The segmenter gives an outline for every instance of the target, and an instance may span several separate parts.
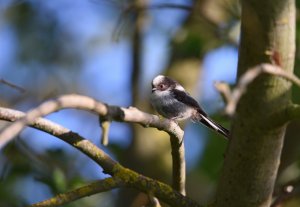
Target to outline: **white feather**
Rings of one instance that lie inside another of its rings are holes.
[[[175,88],[176,89],[181,91],[185,91],[185,89],[179,84],[177,84]]]
[[[162,82],[165,77],[166,76],[161,75],[159,75],[155,77],[152,82],[154,85],[157,85]]]
[[[216,130],[220,130],[220,129],[216,124],[211,121],[209,121],[211,120],[205,117],[206,116],[201,116],[201,118],[206,120],[210,125],[210,126]]]

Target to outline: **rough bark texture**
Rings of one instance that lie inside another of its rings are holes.
[[[291,83],[278,77],[267,75],[260,75],[249,87],[245,95],[243,96],[238,105],[232,128],[232,138],[227,150],[221,178],[217,191],[216,206],[223,207],[265,207],[270,206],[271,198],[279,164],[280,158],[286,126],[284,125],[275,128],[268,126],[268,120],[271,115],[286,106],[290,101],[290,95]],[[292,73],[293,71],[295,44],[295,4],[294,0],[242,0],[242,15],[241,38],[239,55],[238,74],[239,77],[246,72],[249,68],[262,63],[271,63],[279,65],[285,70]]]

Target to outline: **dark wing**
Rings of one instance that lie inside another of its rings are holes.
[[[199,105],[198,102],[187,93],[185,91],[177,90],[179,89],[174,89],[170,91],[173,93],[171,93],[174,98],[178,100],[178,101],[183,103],[187,105],[197,109],[199,113],[203,115],[203,116],[207,116],[207,115]]]
[[[208,117],[207,115],[199,105],[198,102],[187,93],[183,91],[175,89],[172,90],[172,95],[174,98],[188,106],[195,108],[196,108],[200,115],[197,120],[209,128],[214,130],[221,134],[225,137],[228,138],[229,136],[229,131],[225,128]]]
[[[191,107],[196,108],[200,115],[200,116],[197,121],[201,122],[203,124],[209,128],[214,130],[221,134],[225,137],[228,138],[229,136],[229,131],[225,128],[208,117],[207,115],[199,105],[198,102],[187,93],[186,92],[175,89],[173,89],[172,92],[172,96],[179,101]]]

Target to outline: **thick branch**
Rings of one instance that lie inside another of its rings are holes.
[[[81,151],[97,163],[103,168],[104,172],[110,174],[116,179],[121,180],[124,184],[124,186],[131,187],[138,189],[143,192],[150,193],[156,197],[169,204],[173,206],[199,206],[199,205],[187,197],[172,189],[170,186],[139,174],[129,169],[123,167],[111,158],[106,153],[90,142],[79,135],[70,131],[70,130],[52,122],[42,118],[38,118],[35,120],[30,122],[30,126],[55,136],[68,143]],[[24,113],[14,110],[3,108],[0,107],[0,119],[12,122],[24,117]],[[147,115],[151,117],[153,115]]]

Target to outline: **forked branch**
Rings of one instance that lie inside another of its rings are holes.
[[[104,172],[111,175],[117,182],[116,187],[122,184],[126,187],[130,187],[135,188],[145,193],[153,195],[159,199],[173,206],[200,206],[195,202],[177,191],[173,190],[170,186],[137,173],[129,169],[125,168],[115,161],[108,155],[106,153],[90,142],[82,137],[78,134],[71,131],[70,130],[52,122],[42,118],[36,118],[28,123],[30,126],[55,136],[73,146],[78,149],[89,157],[97,163],[102,167]],[[0,107],[0,119],[13,122],[20,119],[25,117],[25,114],[21,112],[15,110],[3,108]],[[84,194],[80,194],[78,198],[73,196],[71,200],[66,200],[65,204],[74,200],[81,198],[81,197],[90,195],[91,191],[86,191],[89,193]],[[103,188],[99,188],[99,192],[103,191]],[[57,206],[56,204],[51,206]]]
[[[183,132],[177,124],[169,120],[162,120],[157,116],[145,113],[133,107],[128,108],[124,108],[116,106],[110,106],[97,101],[89,97],[74,94],[72,95],[64,95],[55,100],[52,100],[45,102],[38,107],[28,112],[26,115],[14,120],[15,122],[3,130],[0,134],[0,147],[2,147],[16,136],[27,125],[33,124],[38,118],[62,109],[69,108],[81,109],[91,111],[98,114],[101,117],[105,117],[110,120],[125,122],[138,123],[144,126],[157,128],[157,129],[165,131],[170,134],[172,150],[173,172],[173,185],[174,189],[185,195],[185,164],[183,138]],[[68,136],[69,131],[63,134],[64,136]],[[75,132],[71,136],[76,137]],[[1,109],[5,111],[5,108]],[[107,131],[103,133],[107,133]],[[112,160],[112,164],[114,164]]]
[[[300,87],[300,80],[298,77],[291,73],[285,72],[287,71],[282,70],[282,68],[278,66],[270,64],[260,64],[250,69],[244,74],[241,76],[235,88],[231,91],[230,90],[228,86],[224,85],[224,83],[216,83],[216,87],[218,91],[223,95],[221,96],[225,99],[226,105],[225,110],[225,114],[230,115],[228,116],[233,116],[234,114],[238,103],[243,94],[247,91],[247,87],[260,75],[264,73],[269,74],[283,78],[291,82],[299,87]]]

